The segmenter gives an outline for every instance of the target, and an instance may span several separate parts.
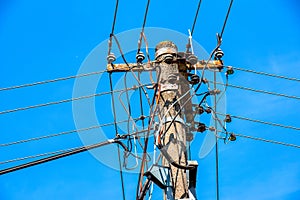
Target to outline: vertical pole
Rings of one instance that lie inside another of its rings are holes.
[[[182,91],[182,89],[179,77],[178,63],[173,62],[174,55],[177,55],[177,48],[175,44],[169,41],[165,41],[157,44],[155,51],[155,59],[161,61],[157,68],[158,83],[160,84],[160,96],[158,104],[160,110],[161,124],[162,124],[160,132],[161,146],[161,150],[168,154],[168,157],[172,159],[171,161],[163,157],[162,164],[165,166],[170,166],[171,170],[171,180],[173,184],[173,190],[174,196],[172,195],[175,199],[188,198],[188,188],[186,170],[177,168],[171,165],[170,162],[175,162],[186,167],[187,163],[186,152],[186,144],[185,125],[183,121],[183,114],[177,112],[181,112],[179,98],[187,91]],[[165,192],[164,199],[170,199],[170,195]],[[177,115],[175,120],[173,118]]]
[[[218,133],[218,129],[217,114],[217,96],[215,93],[214,98],[214,118],[215,124],[215,135],[216,143],[215,150],[216,158],[215,156],[216,168],[216,200],[219,200],[219,166],[218,150],[218,136],[217,138]],[[217,86],[216,84],[217,82],[216,78],[217,74],[216,69],[214,72],[214,88],[215,92],[217,90]]]

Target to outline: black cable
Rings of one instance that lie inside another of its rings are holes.
[[[220,36],[222,38],[226,25],[228,19],[231,9],[233,1],[234,0],[231,0],[230,3],[229,8],[228,8],[225,20],[223,24],[222,30]]]
[[[170,164],[179,169],[181,169],[190,170],[195,168],[196,167],[192,165],[188,165],[184,166],[180,164],[173,160],[166,150],[160,147],[157,147],[161,150],[160,151],[162,154],[167,160]]]
[[[186,46],[186,53],[191,53],[190,50],[190,49],[192,46],[192,36],[194,32],[195,27],[199,12],[202,1],[203,0],[199,0],[198,6],[196,12],[193,23],[191,32],[189,34],[188,42]]]
[[[111,36],[114,38],[114,39],[116,43],[122,58],[125,64],[129,67],[129,65],[122,50],[121,46],[116,36],[114,35]],[[113,64],[112,65],[113,67]]]
[[[138,41],[138,47],[137,54],[140,53],[142,39],[144,32],[144,30],[146,23],[148,12],[149,7],[150,3],[150,0],[148,0],[147,3],[145,12],[143,22],[142,29],[140,35],[140,37]]]
[[[119,0],[116,0],[116,4],[114,14],[113,20],[111,33],[110,34],[108,45],[108,56],[111,52],[112,46],[112,38],[114,34],[115,25],[116,21],[118,8],[119,2]]]
[[[44,158],[38,160],[23,164],[12,167],[6,169],[0,170],[0,175],[6,174],[11,172],[26,168],[40,164],[54,160],[72,155],[86,151],[96,148],[104,146],[109,144],[116,143],[122,147],[126,151],[127,151],[127,147],[121,142],[115,139],[114,139],[103,142],[91,145],[75,148],[75,149],[65,152],[59,154]]]
[[[119,136],[118,131],[116,120],[116,112],[115,108],[114,93],[112,79],[112,73],[109,73],[110,89],[111,93],[111,97],[113,113],[114,122],[116,137],[118,137]],[[122,192],[123,200],[125,200],[125,192],[124,183],[122,167],[121,161],[120,148],[118,144],[118,160],[119,164],[120,176],[122,188]],[[127,87],[126,90],[127,92]]]
[[[115,8],[113,21],[112,25],[112,29],[111,34],[114,34],[115,25],[116,21],[118,8],[119,2],[119,0],[116,0],[116,4]]]
[[[198,6],[196,12],[193,23],[191,33],[192,36],[194,32],[194,30],[198,16],[199,11],[201,6],[202,0],[199,0]]]
[[[149,6],[150,4],[150,0],[148,0],[147,3],[145,12],[144,17],[142,28],[143,30],[145,27],[147,18]]]

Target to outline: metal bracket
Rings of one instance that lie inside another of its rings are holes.
[[[156,165],[152,165],[152,166],[148,171],[144,173],[144,176],[148,177],[148,178],[162,189],[166,189],[168,187],[172,187],[172,184],[170,172],[170,168],[168,167]]]

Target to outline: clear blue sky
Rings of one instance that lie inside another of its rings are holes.
[[[0,88],[67,76],[76,74],[87,55],[100,43],[108,39],[111,27],[115,1],[98,1],[94,0],[82,1],[61,1],[1,0],[0,5]],[[299,3],[295,0],[254,1],[235,1],[224,35],[222,48],[225,52],[224,61],[228,65],[300,78],[299,68],[300,64],[300,28]],[[220,199],[237,200],[241,199],[270,200],[294,200],[300,198],[300,170],[299,149],[246,139],[238,138],[236,142],[228,145],[220,144]],[[121,187],[118,172],[102,164],[87,152],[81,154],[0,176],[0,200],[75,199],[121,199]],[[4,143],[75,129],[71,103],[0,115],[0,144]],[[232,114],[299,127],[299,100],[285,98],[228,88],[227,95],[227,111]],[[21,89],[0,92],[0,111],[31,105],[72,98],[74,79],[50,84]],[[147,26],[167,28],[186,34],[192,23],[198,1],[167,1],[152,1],[149,10]],[[209,53],[216,45],[215,34],[220,31],[229,1],[213,1],[203,0],[193,39],[200,43]],[[70,135],[8,147],[0,147],[0,162],[8,159],[74,147],[83,145],[77,134]],[[235,119],[228,127],[228,131],[300,145],[297,131],[275,127]],[[231,84],[267,90],[291,95],[300,96],[299,83],[236,71],[230,79]],[[215,199],[215,167],[213,152],[203,159],[197,157],[200,145],[194,144],[193,155],[199,161],[197,191],[199,199]],[[120,1],[118,17],[115,32],[119,33],[128,30],[141,27],[146,1]],[[133,174],[125,174],[126,199],[134,199],[137,177]],[[104,109],[99,109],[98,116],[108,116]],[[110,115],[105,121],[113,121]],[[12,165],[0,165],[1,169]],[[102,101],[100,97],[97,103],[101,105]],[[108,89],[108,79],[104,87]]]

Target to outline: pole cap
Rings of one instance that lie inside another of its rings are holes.
[[[162,55],[165,54],[176,54],[178,53],[178,49],[176,45],[171,41],[163,41],[161,42],[156,45],[155,52],[155,59],[156,59]]]

